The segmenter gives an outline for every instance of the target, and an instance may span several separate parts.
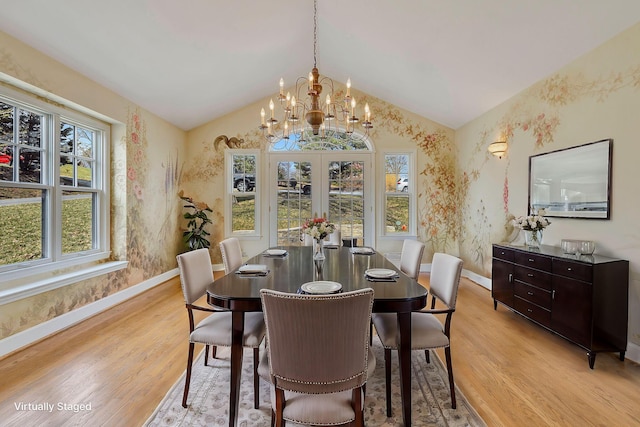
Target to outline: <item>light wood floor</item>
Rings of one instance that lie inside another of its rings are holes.
[[[145,421],[168,390],[185,369],[187,317],[178,281],[175,279],[0,361],[0,426],[138,426]],[[489,291],[463,278],[459,294],[458,307],[452,323],[452,347],[455,382],[489,426],[625,426],[640,425],[640,366],[629,361],[620,362],[615,354],[597,355],[595,370],[589,370],[585,352],[501,307],[494,311]],[[91,411],[19,411],[15,406],[19,402],[32,403],[91,404]],[[429,277],[425,275],[419,280],[426,285]]]

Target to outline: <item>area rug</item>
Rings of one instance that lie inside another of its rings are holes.
[[[228,403],[230,372],[230,348],[219,348],[216,359],[209,359],[210,366],[204,366],[202,354],[195,360],[188,400],[189,407],[185,409],[181,405],[184,382],[184,374],[169,391],[156,410],[146,422],[144,426],[228,426]],[[431,363],[426,363],[423,352],[416,351],[412,353],[412,426],[485,426],[484,422],[466,400],[460,391],[456,387],[457,409],[452,409],[449,392],[447,373],[437,355],[432,354]],[[365,404],[365,422],[368,427],[394,427],[403,425],[402,419],[397,358],[394,350],[392,360],[392,399],[393,417],[386,418],[384,367],[384,353],[379,340],[375,339],[373,347],[377,362],[374,374],[367,382],[367,394]],[[260,409],[253,409],[252,352],[245,348],[240,395],[238,426],[247,427],[270,427],[270,399],[269,384],[261,379]]]

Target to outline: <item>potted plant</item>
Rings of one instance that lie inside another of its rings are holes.
[[[182,189],[178,195],[186,203],[183,207],[189,210],[184,213],[183,217],[188,220],[187,227],[187,231],[183,231],[183,241],[189,250],[194,250],[202,248],[210,248],[210,243],[207,237],[211,234],[203,228],[212,222],[209,218],[207,212],[213,212],[205,202],[194,202],[192,198],[184,195]]]

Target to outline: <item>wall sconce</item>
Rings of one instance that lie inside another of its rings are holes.
[[[502,157],[505,153],[508,145],[506,141],[498,141],[491,143],[488,147],[488,151],[493,155],[501,159]]]

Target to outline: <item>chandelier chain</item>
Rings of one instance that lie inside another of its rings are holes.
[[[317,0],[314,0],[314,36],[313,34],[314,40],[314,68],[317,68]]]

